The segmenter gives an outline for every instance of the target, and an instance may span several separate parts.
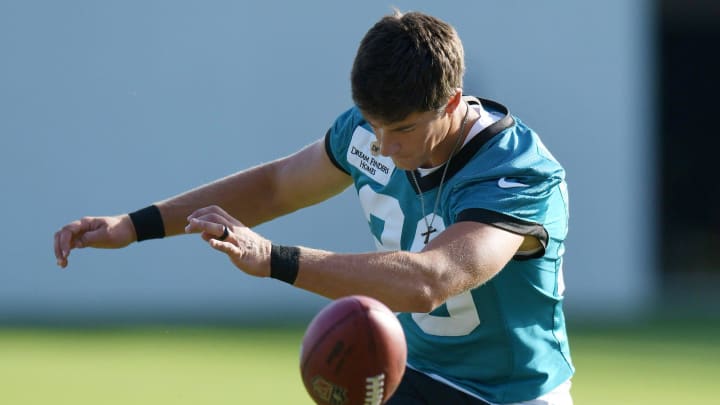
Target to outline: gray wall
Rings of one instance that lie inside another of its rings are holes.
[[[538,131],[567,169],[571,198],[571,227],[565,266],[568,313],[580,316],[623,318],[641,316],[652,307],[656,286],[652,241],[653,229],[652,80],[649,1],[483,1],[444,3],[428,1],[302,2],[168,1],[0,1],[0,207],[5,231],[0,234],[0,322],[218,321],[277,318],[289,315],[304,321],[328,301],[274,281],[247,277],[195,236],[147,242],[117,251],[86,250],[73,252],[68,270],[56,268],[52,250],[52,235],[58,227],[83,215],[117,214],[135,209],[242,168],[289,153],[323,135],[335,116],[350,105],[348,77],[354,53],[364,32],[392,6],[432,13],[455,25],[465,43],[468,68],[465,92],[501,101]],[[374,248],[352,190],[319,206],[257,228],[277,242],[352,252]]]

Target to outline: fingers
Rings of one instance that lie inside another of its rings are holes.
[[[232,243],[226,241],[222,241],[215,239],[210,239],[208,242],[213,249],[217,250],[226,254],[230,256],[240,256],[242,253],[238,247]]]
[[[234,220],[234,218],[224,210],[220,207],[216,205],[213,205],[198,209],[188,216],[188,221],[194,218],[204,218],[209,216],[213,216],[215,218],[223,218],[227,220]]]
[[[185,229],[186,233],[202,233],[202,236],[206,241],[214,238],[224,240],[228,235],[227,231],[231,231],[234,226],[244,226],[241,222],[234,218],[217,205],[213,205],[196,210],[188,218],[188,224]]]
[[[62,268],[66,267],[68,263],[68,257],[72,249],[88,247],[105,248],[119,248],[127,245],[133,241],[134,235],[134,230],[130,229],[132,224],[123,224],[123,217],[118,216],[116,217],[85,217],[79,220],[74,221],[66,225],[56,232],[54,236],[54,251],[58,265]]]
[[[60,236],[62,229],[54,234],[54,252],[58,266],[63,267],[67,266],[67,261],[65,256],[63,253],[60,241]]]
[[[90,221],[87,217],[80,220],[76,220],[65,226],[55,233],[54,240],[54,250],[57,262],[58,265],[63,268],[67,266],[67,259],[71,251],[75,246],[75,239],[89,229]]]
[[[66,267],[68,263],[67,258],[67,254],[63,254],[63,249],[60,242],[60,236],[62,231],[57,231],[54,236],[54,249],[56,260],[57,265],[62,268]]]
[[[103,240],[107,239],[108,233],[107,228],[100,228],[96,229],[88,230],[81,234],[76,237],[73,242],[72,248],[83,248],[88,246],[92,246],[97,243]]]
[[[202,238],[215,250],[226,254],[231,261],[236,267],[249,274],[266,278],[269,274],[269,260],[271,249],[271,242],[258,235],[218,207],[214,206],[198,210],[188,217],[188,224],[184,230],[188,233],[200,233]]]
[[[225,229],[230,228],[225,223],[219,222],[222,220],[210,218],[211,219],[205,218],[201,219],[195,218],[190,219],[188,224],[185,228],[185,233],[202,233],[203,239],[208,240],[212,238],[219,238],[224,235]]]
[[[60,229],[56,234],[56,254],[59,258],[62,257],[67,257],[68,254],[71,247],[71,243],[72,239],[75,234],[80,232],[81,228],[81,221],[75,221]]]
[[[223,241],[228,238],[228,237],[230,233],[229,229],[227,226],[223,226],[223,233],[216,239],[222,241]]]

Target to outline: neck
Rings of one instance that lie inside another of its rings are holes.
[[[433,155],[430,162],[430,167],[436,167],[448,162],[451,158],[460,148],[471,127],[473,122],[478,118],[476,113],[470,107],[466,102],[462,102],[462,104],[455,110],[447,133],[443,140],[438,145],[437,150]]]

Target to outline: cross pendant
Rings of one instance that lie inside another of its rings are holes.
[[[425,245],[427,245],[430,239],[430,235],[438,230],[431,225],[427,228],[426,232],[421,233],[421,235],[425,237],[424,242]]]

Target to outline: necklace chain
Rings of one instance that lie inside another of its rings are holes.
[[[463,135],[468,119],[470,107],[467,103],[465,103],[467,108],[456,140],[450,155],[444,166],[443,171],[435,200],[431,218],[429,221],[425,212],[425,203],[423,194],[418,181],[415,175],[414,170],[410,172],[414,183],[417,189],[420,201],[423,218],[426,226],[426,232],[421,234],[425,237],[424,244],[428,244],[431,233],[438,231],[432,226],[436,217],[439,204],[445,179],[451,160],[456,153],[463,137]]]

